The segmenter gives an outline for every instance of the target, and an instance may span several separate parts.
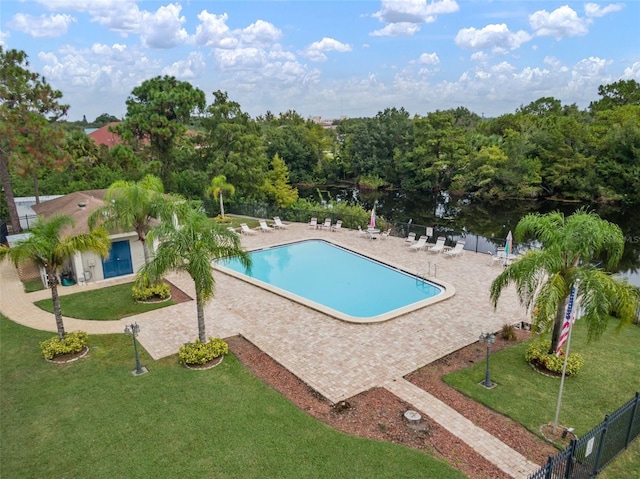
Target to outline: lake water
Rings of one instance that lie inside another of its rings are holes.
[[[535,212],[546,213],[557,210],[569,215],[585,205],[581,203],[542,201],[509,200],[494,203],[474,200],[468,197],[452,198],[445,194],[437,194],[431,195],[397,191],[387,192],[359,192],[352,188],[320,188],[323,198],[318,197],[318,188],[299,189],[300,196],[318,201],[332,199],[342,201],[359,202],[367,209],[371,209],[375,203],[377,213],[394,222],[407,222],[411,220],[413,225],[431,226],[442,229],[476,235],[489,239],[504,239],[509,231],[514,229],[520,219],[526,214]],[[628,278],[633,284],[640,286],[640,205],[586,205],[605,219],[620,226],[625,237],[625,250],[619,266],[619,273]]]

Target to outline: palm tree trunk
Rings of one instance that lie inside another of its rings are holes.
[[[223,219],[225,215],[224,213],[223,196],[222,192],[221,191],[219,196],[220,202],[221,216]]]
[[[197,319],[198,323],[198,338],[201,343],[205,343],[206,341],[205,326],[203,305],[202,301],[200,297],[200,292],[196,290]]]
[[[58,336],[60,339],[64,339],[66,335],[63,322],[61,309],[58,291],[57,286],[58,283],[56,275],[56,270],[47,272],[49,279],[49,285],[51,289],[51,292],[54,309],[54,313],[56,324]]]
[[[552,333],[551,344],[548,354],[555,354],[562,329],[564,321],[566,308],[566,301],[559,304],[554,321],[553,329]]]

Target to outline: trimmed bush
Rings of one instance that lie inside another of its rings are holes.
[[[537,341],[531,343],[525,354],[525,359],[530,363],[554,373],[561,374],[562,372],[565,357],[564,350],[558,357],[554,354],[547,354],[551,344],[551,340],[543,340]],[[583,357],[578,353],[571,353],[567,359],[566,375],[573,376],[579,372],[585,362]]]
[[[181,364],[194,365],[200,365],[205,364],[217,358],[222,355],[226,355],[229,351],[228,344],[223,340],[219,338],[214,338],[210,337],[208,343],[202,343],[198,340],[194,343],[187,343],[182,345],[179,350],[179,359]]]
[[[168,298],[170,295],[170,288],[168,284],[164,283],[156,283],[158,284],[151,285],[144,287],[138,287],[134,285],[132,288],[132,295],[135,301],[144,301],[155,298],[164,299]]]
[[[57,335],[40,343],[41,350],[45,358],[49,360],[61,355],[79,353],[86,347],[88,340],[88,333],[81,331],[67,333],[65,339],[60,339]]]

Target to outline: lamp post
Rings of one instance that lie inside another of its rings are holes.
[[[127,335],[132,335],[133,339],[134,350],[136,363],[136,369],[131,373],[134,375],[140,375],[148,372],[146,368],[141,365],[138,352],[137,343],[136,337],[139,332],[139,327],[136,322],[132,324],[127,326],[126,325],[124,332]]]
[[[492,388],[496,385],[492,382],[490,377],[489,358],[490,345],[495,342],[495,335],[491,333],[482,333],[479,337],[480,341],[486,343],[486,368],[485,379],[482,385],[487,388]]]

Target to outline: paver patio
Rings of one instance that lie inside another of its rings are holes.
[[[402,238],[369,240],[352,230],[333,232],[309,229],[306,224],[292,224],[286,229],[242,237],[243,245],[249,250],[310,238],[321,238],[410,272],[432,273],[429,279],[446,281],[455,287],[456,295],[446,300],[382,323],[366,324],[346,323],[220,272],[216,271],[216,296],[205,308],[207,336],[226,337],[238,334],[242,335],[332,402],[337,402],[374,387],[382,387],[431,362],[476,341],[482,332],[497,332],[505,323],[513,324],[527,319],[526,313],[519,304],[514,290],[505,290],[496,311],[489,301],[489,285],[501,269],[492,265],[487,254],[467,252],[461,257],[453,258],[409,250]],[[139,341],[155,360],[176,353],[182,344],[197,338],[195,300],[113,322],[84,321],[64,319],[68,330],[82,329],[90,333],[122,332],[125,324],[137,322],[140,327]],[[7,275],[17,276],[6,264],[2,266],[3,285],[0,289],[0,310],[9,317],[29,326],[56,331],[53,316],[40,310],[31,303],[50,291],[26,295],[7,283]],[[525,472],[532,472],[537,466],[495,439],[489,459],[514,477],[526,477]],[[187,275],[172,274],[167,278],[190,296],[195,297],[193,283]],[[478,430],[454,432],[467,442],[478,444]],[[62,294],[78,291],[81,287],[60,288]]]

